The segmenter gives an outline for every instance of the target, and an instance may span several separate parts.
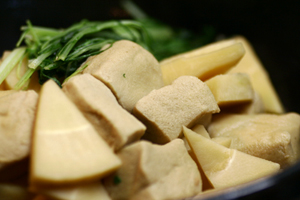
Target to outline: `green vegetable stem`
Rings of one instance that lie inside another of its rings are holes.
[[[71,75],[74,74],[84,61],[89,57],[103,52],[102,48],[108,44],[112,45],[115,41],[123,39],[131,40],[150,50],[150,40],[145,29],[140,22],[133,20],[127,20],[99,22],[95,21],[82,20],[81,22],[75,24],[64,30],[53,29],[42,27],[32,26],[31,22],[27,20],[27,26],[20,28],[23,32],[17,44],[17,48],[9,58],[15,57],[15,59],[7,59],[7,62],[0,65],[0,71],[3,67],[5,73],[1,73],[2,81],[5,79],[9,72],[16,63],[12,62],[8,62],[8,60],[13,60],[16,62],[21,59],[22,55],[26,54],[29,58],[28,70],[16,85],[15,89],[20,89],[37,69],[39,73],[39,82],[42,84],[49,79],[53,79],[57,84],[61,86],[61,83]],[[18,47],[23,43],[25,43],[26,47]]]
[[[27,56],[29,60],[28,64],[28,68],[26,72],[15,86],[14,89],[18,90],[22,88],[28,81],[34,72],[38,70],[39,78],[39,83],[42,84],[49,79],[53,79],[59,86],[66,80],[82,71],[88,64],[82,65],[88,57],[99,54],[109,48],[102,48],[108,45],[112,46],[115,41],[124,39],[134,41],[151,52],[159,61],[167,57],[193,49],[213,41],[215,34],[214,28],[204,26],[202,34],[197,34],[185,29],[173,28],[157,20],[147,16],[143,11],[130,1],[122,1],[122,5],[124,9],[134,19],[130,20],[94,21],[83,20],[65,29],[57,29],[35,26],[33,26],[29,20],[26,26],[21,27],[22,34],[16,46],[17,46],[8,57],[0,66],[0,84],[3,82],[15,65]]]

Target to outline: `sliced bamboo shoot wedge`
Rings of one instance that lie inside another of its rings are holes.
[[[257,56],[255,51],[247,39],[243,37],[239,36],[232,39],[236,41],[236,43],[242,43],[245,49],[245,55],[237,65],[228,71],[228,73],[245,73],[249,74],[253,88],[261,97],[267,112],[281,114],[279,113],[284,113],[284,108],[278,95],[273,85],[268,73],[264,67],[260,60]]]
[[[236,150],[227,148],[223,146],[218,144],[213,141],[202,136],[185,127],[184,128],[184,134],[189,144],[205,174],[216,189],[219,188],[223,188],[233,186],[244,183],[269,175],[276,173],[280,168],[279,164],[256,157],[252,156]]]
[[[121,163],[119,159],[104,141],[97,133],[90,123],[85,119],[83,115],[71,101],[67,97],[57,85],[54,81],[50,80],[42,86],[38,108],[36,121],[33,138],[30,180],[32,186],[67,184],[72,184],[101,178],[119,167]]]
[[[166,59],[160,62],[162,72],[165,85],[171,84],[174,80],[181,76],[186,75],[195,76],[199,78],[204,81],[214,76],[225,72],[235,65],[242,58],[245,53],[245,51],[241,43],[236,43],[223,48],[223,44],[220,49],[209,52],[205,51],[206,46],[202,51],[198,51],[192,52],[192,56],[188,56],[189,52],[177,56],[173,58]]]
[[[228,106],[237,106],[243,104],[243,103],[252,102],[254,98],[254,93],[250,79],[248,74],[244,73],[236,73],[232,74],[218,75],[210,79],[205,82],[208,86],[212,92],[218,104],[221,108]]]

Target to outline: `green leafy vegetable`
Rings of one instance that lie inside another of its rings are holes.
[[[15,89],[20,89],[23,85],[31,76],[35,70],[39,70],[39,82],[41,84],[49,79],[53,79],[59,86],[68,77],[74,73],[88,57],[101,53],[104,46],[113,44],[116,40],[125,39],[131,40],[139,44],[145,48],[150,49],[149,43],[150,41],[149,37],[140,22],[133,20],[127,20],[99,22],[93,22],[86,20],[82,20],[82,21],[64,30],[59,30],[33,26],[28,20],[26,27],[22,27],[23,32],[17,44],[19,47],[23,41],[26,45],[26,52],[30,60],[28,66],[30,68],[20,80],[15,87]],[[25,53],[25,49],[23,46],[22,48]],[[3,75],[4,79],[7,76]]]
[[[2,83],[11,71],[17,64],[17,63],[21,61],[24,56],[26,49],[27,48],[21,47],[13,50],[5,60],[1,63],[0,68],[0,84]]]
[[[79,67],[76,71],[67,78],[63,81],[66,82],[71,78],[82,72],[89,64],[89,62],[87,63],[85,63]]]
[[[12,53],[0,66],[0,84],[7,76],[14,66],[27,55],[29,59],[27,72],[21,78],[14,88],[18,90],[27,82],[36,70],[39,74],[39,83],[42,84],[49,79],[53,80],[59,85],[73,76],[81,72],[88,64],[82,65],[88,57],[104,52],[103,47],[110,46],[117,40],[125,39],[130,40],[139,44],[152,53],[159,61],[167,57],[193,49],[208,43],[212,42],[215,36],[215,31],[211,26],[204,27],[201,34],[197,34],[185,29],[173,28],[154,19],[149,17],[143,11],[130,1],[123,1],[122,4],[124,8],[134,20],[93,21],[83,20],[65,29],[57,29],[35,26],[32,25],[30,21],[27,21],[27,26],[21,27],[22,33],[16,48]],[[24,44],[26,47],[19,47]],[[122,77],[126,78],[125,73]]]
[[[34,73],[35,69],[30,68],[29,67],[25,73],[14,87],[15,90],[17,90],[21,89],[23,85],[27,82],[32,75]]]

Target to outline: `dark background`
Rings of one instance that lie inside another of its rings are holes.
[[[277,1],[265,0],[176,0],[169,1],[157,0],[137,0],[133,1],[138,5],[150,16],[158,19],[168,24],[178,27],[182,27],[194,30],[200,30],[205,25],[210,25],[214,27],[220,35],[228,36],[237,35],[244,35],[253,45],[262,62],[269,73],[275,87],[287,111],[294,111],[300,113],[300,91],[299,93],[300,82],[300,1],[294,0]],[[0,0],[0,52],[9,49],[13,49],[20,35],[20,26],[25,24],[26,19],[30,19],[34,25],[59,28],[64,28],[82,19],[97,20],[120,19],[126,16],[119,5],[119,1],[115,0],[106,1],[94,0]],[[299,186],[300,184],[300,162],[297,165],[273,178],[269,182],[234,192],[222,197],[224,199],[231,199],[251,193],[257,192],[252,195],[244,198],[246,199],[295,199],[300,196]],[[264,189],[261,193],[257,190]]]

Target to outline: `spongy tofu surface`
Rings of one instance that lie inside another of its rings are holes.
[[[138,101],[134,109],[133,114],[145,124],[147,128],[144,138],[157,143],[165,143],[181,136],[182,134],[182,125],[190,127],[196,124],[200,120],[202,116],[213,113],[216,113],[220,111],[213,95],[207,85],[197,78],[193,76],[182,76],[174,81],[172,85],[166,86],[158,90],[153,91]]]
[[[118,154],[122,161],[123,165],[112,175],[104,179],[104,186],[114,200],[119,199],[179,199],[189,197],[201,192],[202,183],[198,169],[196,164],[188,154],[181,139],[176,139],[165,145],[158,145],[145,141],[141,141],[128,146],[121,150]]]
[[[23,159],[29,155],[31,142],[31,138],[35,116],[36,109],[38,98],[38,94],[33,91],[20,91],[18,92],[3,92],[7,95],[0,97],[0,139],[1,143],[0,148],[0,163],[9,163],[17,161]]]
[[[266,159],[280,164],[281,168],[289,166],[297,161],[299,157],[299,141],[300,119],[299,114],[293,113],[288,113],[283,115],[267,114],[248,115],[228,114],[223,114],[213,117],[213,120],[208,129],[209,132],[212,138],[217,137],[227,137],[232,138],[230,148],[236,149],[254,156]]]
[[[71,99],[93,125],[97,131],[108,143],[112,147],[117,151],[125,145],[138,140],[144,134],[146,127],[131,114],[119,105],[115,97],[108,87],[100,81],[89,74],[82,74],[84,75],[79,75],[72,78],[63,86],[63,90],[67,96]]]
[[[112,47],[100,54],[91,58],[87,61],[88,67],[82,72],[89,73],[106,84],[113,92],[121,105],[127,110],[131,112],[137,101],[154,89],[160,88],[164,85],[162,77],[162,73],[158,62],[152,54],[136,43],[126,40],[122,40],[114,43]]]
[[[280,168],[279,164],[244,153],[239,151],[235,149],[230,149],[217,143],[210,139],[204,137],[200,134],[195,133],[191,130],[184,127],[184,134],[196,158],[196,162],[198,162],[202,169],[205,174],[212,184],[215,189],[224,188],[241,184],[276,173]]]

